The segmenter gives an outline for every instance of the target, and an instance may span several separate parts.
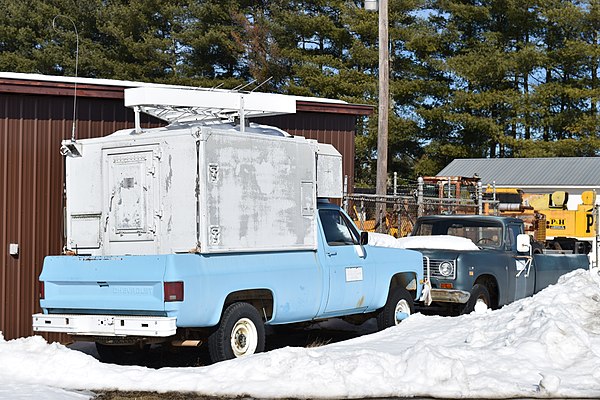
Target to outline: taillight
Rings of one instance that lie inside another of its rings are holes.
[[[45,288],[44,281],[39,281],[39,299],[42,300],[45,298]]]
[[[180,282],[164,282],[164,301],[167,302],[179,301],[183,301],[184,297],[184,286],[183,282],[179,281]]]

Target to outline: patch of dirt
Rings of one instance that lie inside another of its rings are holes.
[[[230,398],[218,397],[210,397],[199,395],[194,393],[176,392],[167,392],[163,393],[153,392],[146,392],[134,391],[130,392],[112,391],[105,392],[99,392],[93,400],[225,400]],[[248,399],[250,398],[239,397],[237,398],[232,398],[230,399],[241,400]]]

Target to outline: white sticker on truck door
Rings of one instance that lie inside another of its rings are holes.
[[[362,267],[348,267],[345,269],[346,281],[346,282],[361,281],[363,280],[363,271]]]

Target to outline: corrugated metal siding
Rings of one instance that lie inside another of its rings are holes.
[[[438,176],[463,176],[470,177],[476,174],[480,177],[483,184],[490,184],[494,181],[497,185],[532,186],[563,186],[574,187],[583,186],[596,187],[600,186],[600,175],[592,172],[600,170],[600,157],[558,157],[554,158],[515,158],[493,159],[456,159],[438,173]]]
[[[72,97],[21,95],[0,93],[0,185],[2,192],[0,204],[0,328],[6,340],[31,334],[31,314],[38,311],[38,278],[45,255],[60,254],[63,244],[63,158],[58,151],[61,140],[70,137],[72,120]],[[124,108],[121,99],[78,98],[78,113],[77,138],[86,138],[106,135],[116,130],[133,126],[133,112]],[[9,243],[19,243],[19,257],[9,256]],[[145,126],[159,126],[158,121],[146,122]]]
[[[353,188],[355,143],[354,138],[356,127],[356,115],[344,114],[334,114],[319,112],[297,112],[297,114],[257,118],[252,120],[259,123],[276,126],[295,136],[303,136],[310,139],[318,140],[319,142],[331,144],[342,154],[343,160],[343,171],[344,175],[348,176],[348,189]]]

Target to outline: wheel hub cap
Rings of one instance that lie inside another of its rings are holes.
[[[258,333],[255,325],[249,318],[242,318],[236,322],[232,330],[231,337],[231,347],[235,357],[239,357],[247,355],[254,354],[258,345]]]
[[[402,299],[397,304],[395,310],[395,325],[397,325],[405,319],[409,317],[411,312],[410,307],[406,300]]]

